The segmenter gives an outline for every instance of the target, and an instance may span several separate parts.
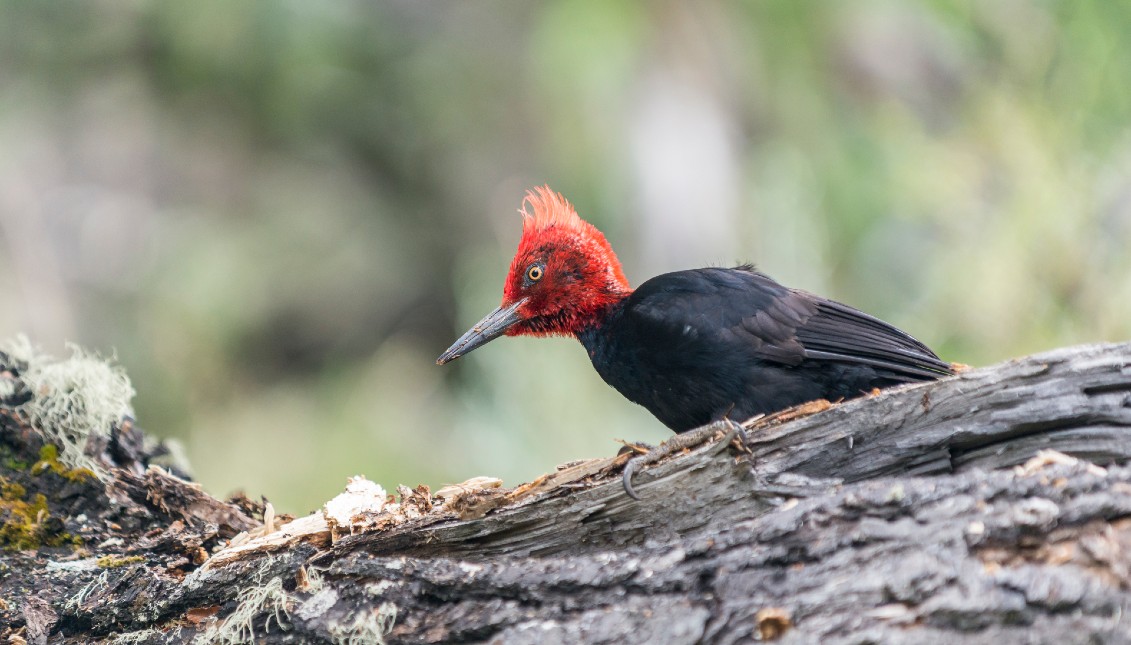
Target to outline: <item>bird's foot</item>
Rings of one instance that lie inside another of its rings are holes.
[[[633,486],[632,481],[634,475],[639,469],[657,462],[671,455],[685,451],[702,444],[713,438],[720,432],[724,433],[723,439],[719,442],[716,454],[727,448],[737,436],[745,445],[745,432],[741,425],[729,419],[724,419],[691,431],[676,435],[659,446],[650,449],[646,452],[630,459],[625,465],[622,477],[623,486],[627,495],[636,501],[640,499]],[[636,446],[635,444],[626,444],[620,454]]]

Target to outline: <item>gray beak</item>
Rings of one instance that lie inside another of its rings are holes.
[[[504,334],[508,328],[523,320],[517,311],[527,300],[522,299],[506,307],[500,307],[491,312],[463,335],[437,359],[436,364],[442,365],[455,359]]]

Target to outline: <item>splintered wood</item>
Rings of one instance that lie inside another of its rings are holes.
[[[451,507],[486,490],[490,491],[501,486],[501,480],[485,477],[476,477],[461,484],[445,487],[434,498],[427,486],[412,488],[397,486],[398,501],[378,484],[360,476],[350,478],[344,491],[326,503],[318,512],[284,523],[265,521],[263,526],[241,533],[231,540],[228,547],[216,553],[206,564],[205,568],[216,568],[239,560],[289,548],[299,543],[310,543],[320,548],[330,546],[345,536],[384,531],[412,521],[431,517],[437,521],[453,518]],[[506,497],[504,490],[498,496]]]
[[[378,484],[360,476],[350,478],[344,491],[326,503],[318,512],[283,523],[278,520],[239,534],[231,540],[228,547],[214,554],[205,567],[215,568],[237,561],[289,548],[300,543],[310,543],[320,548],[330,546],[346,536],[379,533],[416,521],[428,524],[450,520],[473,520],[481,517],[491,510],[525,501],[545,493],[590,485],[597,478],[622,467],[630,455],[574,462],[513,489],[502,488],[502,480],[491,477],[475,477],[459,484],[447,485],[432,494],[427,486],[412,488],[397,486],[398,501]]]

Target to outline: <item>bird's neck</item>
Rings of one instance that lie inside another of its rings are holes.
[[[571,306],[567,307],[572,313],[571,320],[565,333],[579,337],[591,328],[601,328],[605,326],[613,312],[619,310],[624,301],[633,291],[615,255],[609,247],[599,250],[587,249],[577,264],[587,267],[586,279],[577,288],[572,298]]]
[[[578,339],[585,348],[591,359],[603,353],[607,348],[610,330],[621,316],[624,309],[626,297],[632,293],[629,291],[615,300],[611,301],[589,318],[584,325],[574,332],[574,336]]]

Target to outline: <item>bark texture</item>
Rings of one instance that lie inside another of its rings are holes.
[[[822,409],[814,405],[753,422],[743,438],[730,442],[729,426],[710,427],[689,438],[687,449],[637,472],[638,503],[625,495],[619,478],[626,456],[577,463],[511,491],[473,484],[433,495],[425,489],[400,489],[400,503],[284,521],[247,499],[216,501],[189,482],[149,463],[159,451],[126,421],[93,443],[106,474],[95,478],[52,462],[45,434],[19,413],[29,393],[0,402],[5,553],[0,568],[0,637],[30,642],[503,643],[733,643],[761,639],[787,643],[1060,642],[1129,642],[1131,631],[1122,615],[1131,597],[1131,468],[1121,465],[1131,457],[1131,343],[1063,349]]]

